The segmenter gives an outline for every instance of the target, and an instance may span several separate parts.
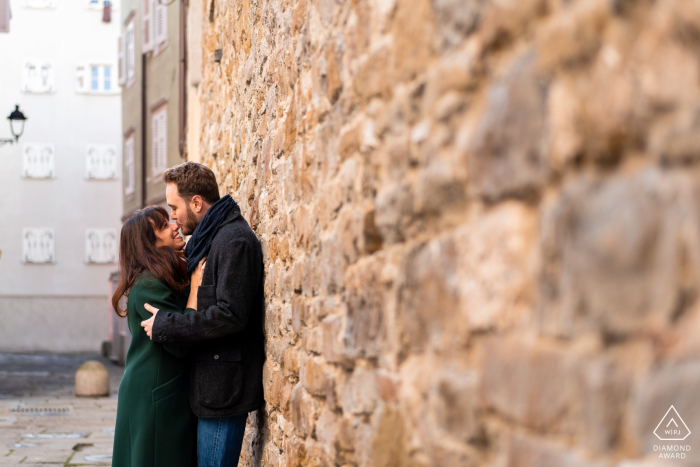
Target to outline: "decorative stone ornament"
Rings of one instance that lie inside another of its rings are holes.
[[[104,365],[96,361],[87,361],[80,366],[76,373],[75,382],[75,395],[81,397],[100,397],[109,396],[109,375]]]

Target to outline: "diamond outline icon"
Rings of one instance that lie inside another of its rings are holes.
[[[678,441],[685,440],[691,433],[691,432],[678,412],[672,404],[660,421],[656,428],[655,428],[653,432],[656,437],[660,440]],[[686,430],[687,430],[687,434],[682,438],[661,438],[656,432],[663,422],[672,409],[676,415],[682,423]]]

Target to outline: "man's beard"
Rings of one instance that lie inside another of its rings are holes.
[[[183,235],[191,235],[194,231],[198,224],[197,218],[193,212],[188,203],[186,206],[186,217],[185,222],[181,224],[182,228]]]

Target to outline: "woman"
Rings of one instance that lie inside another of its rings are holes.
[[[112,300],[113,307],[120,316],[126,315],[132,339],[127,355],[125,372],[120,384],[112,465],[116,467],[196,466],[196,419],[189,406],[187,364],[184,359],[185,349],[153,343],[141,328],[139,323],[152,315],[143,307],[147,303],[168,312],[182,313],[196,309],[197,289],[201,282],[203,263],[192,273],[191,284],[187,274],[185,258],[180,251],[186,245],[176,225],[169,223],[166,210],[157,206],[150,206],[137,211],[122,227],[120,243],[120,280]],[[128,297],[125,310],[120,309],[120,298]]]

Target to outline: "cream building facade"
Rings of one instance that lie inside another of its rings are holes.
[[[97,351],[108,335],[108,314],[109,274],[116,269],[121,207],[121,94],[117,79],[117,50],[119,2],[40,0],[10,0],[10,32],[0,35],[0,109],[3,118],[18,104],[28,119],[18,144],[0,146],[0,251],[0,351],[43,351],[64,352]],[[0,137],[10,137],[9,125],[1,123]]]

